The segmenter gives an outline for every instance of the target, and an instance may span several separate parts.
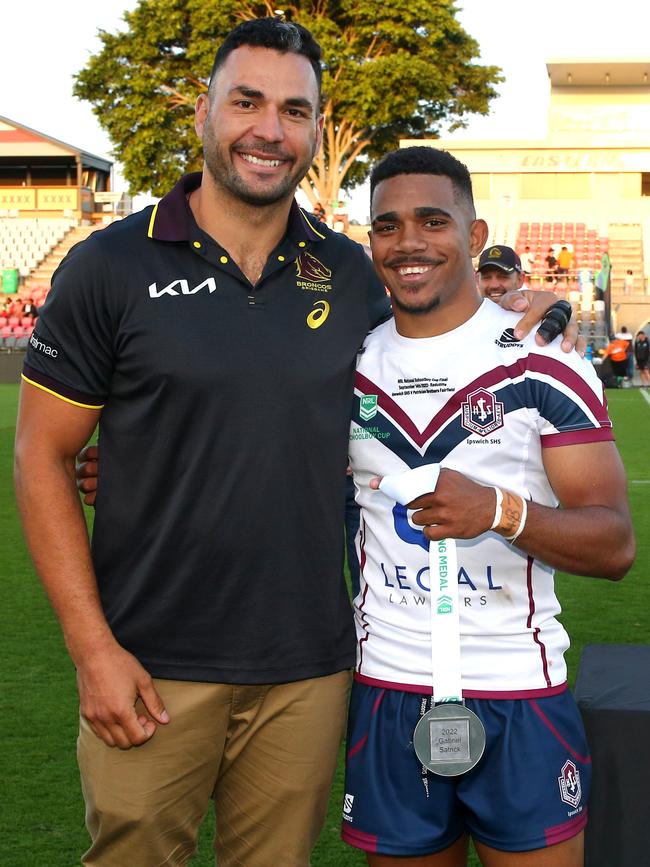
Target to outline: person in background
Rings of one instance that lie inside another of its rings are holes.
[[[618,388],[622,386],[627,380],[627,371],[629,347],[629,340],[619,335],[612,335],[609,343],[603,353],[603,359],[609,358],[612,368],[613,373],[616,378]]]
[[[642,386],[646,387],[650,386],[650,372],[649,368],[650,358],[650,343],[644,331],[639,331],[636,336],[634,343],[634,355]]]
[[[634,290],[634,275],[632,270],[628,269],[626,272],[624,279],[624,294],[632,294]]]
[[[545,281],[548,283],[552,283],[556,282],[556,274],[557,258],[556,260],[554,249],[550,247],[545,258],[546,272]]]
[[[535,267],[535,256],[530,250],[530,246],[525,246],[525,249],[520,258],[523,275],[526,283],[530,284],[530,279]]]
[[[28,316],[34,319],[38,314],[38,309],[34,303],[32,298],[28,298],[25,304],[23,311],[23,316]]]
[[[573,255],[567,246],[563,245],[557,257],[557,262],[556,273],[559,275],[568,275],[572,267],[573,261]]]
[[[480,256],[477,267],[477,283],[480,293],[485,297],[498,303],[506,292],[521,289],[524,283],[524,275],[520,258],[512,248],[504,245],[493,245],[484,249]]]
[[[631,384],[634,376],[634,352],[633,339],[632,335],[628,330],[626,326],[622,326],[620,332],[616,334],[616,338],[627,342],[627,349],[625,382]]]

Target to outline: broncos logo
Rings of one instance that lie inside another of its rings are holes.
[[[312,282],[326,281],[330,279],[332,275],[332,271],[315,257],[309,253],[305,251],[296,259],[297,277]]]

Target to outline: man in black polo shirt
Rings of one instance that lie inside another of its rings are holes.
[[[362,248],[305,214],[292,198],[321,141],[319,48],[305,29],[271,19],[243,23],[230,34],[217,53],[209,93],[198,98],[195,124],[204,144],[204,173],[185,177],[157,206],[111,226],[72,250],[58,270],[27,354],[17,437],[17,491],[30,550],[62,625],[78,677],[81,713],[79,759],[92,844],[82,863],[111,867],[186,864],[210,796],[216,801],[218,865],[305,867],[322,823],[344,722],[355,635],[342,574],[343,490],[354,361],[366,332],[388,314],[386,296]],[[91,553],[73,481],[74,456],[100,419],[101,473]]]

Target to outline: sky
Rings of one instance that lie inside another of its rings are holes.
[[[487,118],[474,117],[466,129],[455,132],[454,137],[476,139],[536,139],[545,137],[549,89],[545,63],[552,59],[597,59],[616,58],[647,59],[650,29],[650,4],[635,0],[617,0],[607,3],[590,0],[547,0],[543,3],[526,3],[516,0],[456,0],[463,28],[480,43],[480,62],[499,66],[506,78]],[[14,0],[3,5],[2,22],[3,37],[0,55],[0,115],[100,156],[112,159],[111,144],[88,104],[77,101],[72,95],[73,76],[101,46],[96,33],[100,29],[112,32],[124,28],[123,13],[137,6],[137,0],[60,0],[49,4],[38,0]],[[365,189],[351,196],[350,215],[363,222],[367,210]],[[115,189],[124,189],[117,164]],[[138,205],[146,201],[139,196]]]

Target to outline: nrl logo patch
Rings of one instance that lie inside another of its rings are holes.
[[[467,400],[461,404],[461,426],[470,432],[485,437],[503,426],[503,403],[496,400],[493,394],[485,389],[481,388],[468,395]]]
[[[558,782],[560,790],[560,797],[563,802],[570,806],[575,808],[579,805],[581,798],[581,787],[580,774],[573,761],[567,760],[562,768],[561,774],[558,778]]]
[[[297,286],[309,291],[324,292],[328,292],[332,289],[330,281],[333,271],[311,254],[305,251],[300,254],[295,260],[296,266]]]
[[[360,397],[360,417],[362,421],[368,421],[376,416],[378,407],[378,395],[365,395]]]

